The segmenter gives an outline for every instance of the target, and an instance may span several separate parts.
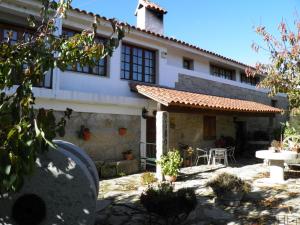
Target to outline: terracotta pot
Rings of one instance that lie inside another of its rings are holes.
[[[119,135],[122,136],[126,135],[127,131],[127,129],[125,128],[119,128]]]
[[[88,131],[83,131],[83,138],[86,142],[87,141],[91,138],[91,133]]]
[[[186,167],[190,167],[191,165],[191,160],[186,159],[185,161],[184,159],[184,166]]]
[[[127,160],[133,160],[134,158],[132,153],[124,153],[123,156],[124,159]]]
[[[171,182],[171,183],[176,181],[177,177],[178,176],[174,176],[164,175],[166,181]]]

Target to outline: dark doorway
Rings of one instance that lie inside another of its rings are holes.
[[[238,155],[242,155],[244,152],[246,147],[247,141],[247,125],[245,121],[235,121],[236,135],[235,140],[236,138],[236,152]]]
[[[156,157],[156,118],[154,117],[149,117],[147,118],[146,127],[146,169],[148,171],[155,171],[156,167],[156,161],[155,163]]]
[[[149,117],[147,118],[146,129],[146,142],[149,143],[156,143],[156,118],[154,117]]]

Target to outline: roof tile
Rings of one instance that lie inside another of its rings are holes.
[[[162,87],[140,84],[132,84],[131,88],[139,93],[162,104],[166,106],[182,106],[196,108],[225,111],[242,112],[265,113],[281,113],[282,110],[271,106],[256,102],[251,101],[228,98],[195,93],[173,89]]]

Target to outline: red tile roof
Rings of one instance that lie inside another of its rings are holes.
[[[283,110],[276,108],[263,104],[251,101],[242,100],[208,95],[177,90],[163,87],[153,86],[142,84],[131,84],[131,88],[141,94],[162,104],[166,106],[179,106],[205,109],[225,111],[240,112],[263,113],[281,113]]]
[[[175,38],[162,35],[148,30],[142,29],[139,28],[132,25],[129,25],[127,23],[123,22],[120,23],[123,25],[128,25],[129,27],[131,29],[141,32],[146,33],[153,36],[166,40],[171,41],[176,43],[199,51],[219,58],[227,61],[235,63],[244,67],[249,67],[254,69],[255,68],[251,66],[238,61],[221,55],[211,51],[209,51],[199,47],[186,42]],[[87,11],[76,8],[72,8],[74,11],[88,15],[95,16],[101,19],[108,21],[113,20],[91,12],[87,12]]]
[[[166,10],[157,4],[149,1],[150,0],[142,0],[142,5],[143,3],[145,7],[149,9],[151,9],[163,14],[166,14],[167,12]]]

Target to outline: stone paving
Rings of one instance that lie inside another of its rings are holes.
[[[300,217],[300,178],[289,178],[285,184],[269,186],[262,185],[254,181],[268,176],[268,168],[260,163],[255,163],[250,165],[239,165],[227,167],[220,166],[214,167],[206,165],[181,169],[181,175],[178,180],[174,184],[175,189],[186,187],[190,187],[195,189],[197,195],[198,203],[197,207],[189,216],[183,225],[211,225],[216,224],[220,225],[225,224],[232,225],[243,224],[260,225],[264,224],[300,224],[300,220],[296,223],[295,220]],[[148,187],[141,185],[141,174],[137,174],[108,180],[102,180],[100,183],[100,188],[98,204],[97,220],[96,225],[129,225],[164,224],[159,218],[150,217],[139,202],[139,195]],[[252,191],[245,198],[239,207],[227,207],[218,205],[214,203],[214,197],[211,188],[205,186],[209,179],[221,172],[227,172],[235,174],[243,179],[252,183],[253,187]],[[282,222],[285,220],[290,222]]]

